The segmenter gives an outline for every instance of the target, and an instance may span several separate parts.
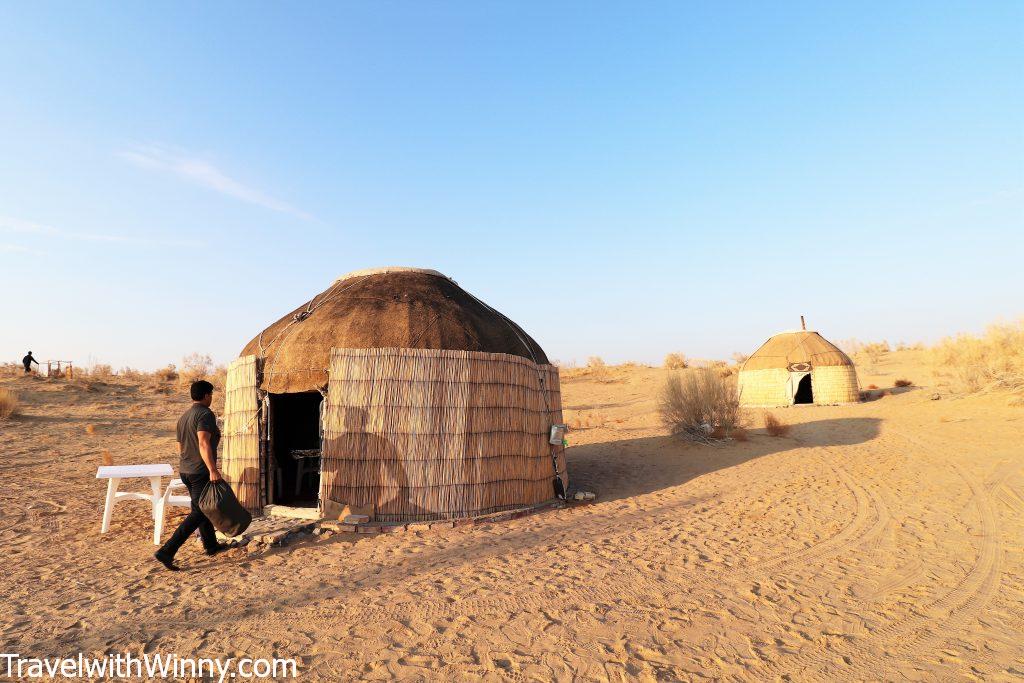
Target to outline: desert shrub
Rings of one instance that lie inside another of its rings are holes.
[[[731,436],[735,440],[739,442],[745,442],[749,440],[749,436],[745,428],[741,426],[737,426],[733,428]]]
[[[10,389],[0,388],[0,419],[6,419],[12,416],[16,413],[19,404],[17,394]]]
[[[894,385],[896,387],[909,387],[913,385],[913,383],[911,380],[902,378],[895,380]]]
[[[157,380],[165,382],[171,382],[175,381],[179,378],[179,374],[175,365],[173,364],[169,364],[165,367],[157,370],[152,374]]]
[[[213,368],[209,375],[205,378],[211,382],[218,391],[223,392],[226,386],[226,382],[227,368],[222,365]]]
[[[1016,322],[991,325],[983,336],[963,334],[953,338],[944,339],[931,350],[929,355],[936,375],[945,379],[955,393],[975,393],[1001,389],[1024,394],[1024,319]]]
[[[884,354],[889,352],[890,348],[887,342],[884,341],[880,342],[876,342],[863,345],[860,350],[860,353],[866,356],[872,365],[876,364]]]
[[[739,398],[735,382],[723,377],[711,367],[671,374],[662,388],[659,403],[659,410],[663,423],[672,433],[703,441],[719,427],[723,436],[729,436],[740,420]]]
[[[736,365],[742,365],[749,358],[749,354],[745,354],[740,352],[736,352],[732,354],[732,358]]]
[[[664,367],[670,370],[676,370],[688,368],[688,362],[684,353],[670,353],[666,355],[664,362]]]
[[[9,377],[24,374],[23,368],[20,364],[14,363],[0,363],[0,377]]]
[[[874,384],[869,384],[866,388],[869,390],[874,390],[878,389],[878,386]]]
[[[763,420],[765,428],[768,434],[774,437],[782,437],[787,436],[790,431],[791,427],[783,422],[772,413],[765,411],[763,414]]]
[[[112,367],[108,364],[102,364],[98,363],[91,366],[87,373],[89,377],[97,379],[107,379],[114,375]]]
[[[145,378],[146,374],[139,370],[129,367],[124,367],[117,371],[117,376],[134,381],[138,381]]]
[[[611,381],[608,367],[603,359],[598,356],[592,356],[588,358],[584,371],[585,374],[592,379],[601,382]]]
[[[212,373],[213,367],[211,356],[197,353],[193,353],[183,358],[181,367],[179,371],[179,382],[183,385],[188,385],[195,381],[202,379],[208,379]]]

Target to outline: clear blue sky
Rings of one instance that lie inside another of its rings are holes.
[[[229,361],[257,331],[352,269],[391,264],[437,268],[523,325],[554,358],[659,361],[670,350],[710,358],[755,349],[770,333],[797,325],[800,313],[830,338],[930,340],[1024,312],[1024,3],[530,3],[485,1],[458,3],[4,3],[0,17],[0,357],[17,361],[29,347],[39,356],[151,368],[198,350]]]

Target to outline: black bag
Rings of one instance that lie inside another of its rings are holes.
[[[218,531],[228,536],[236,536],[244,532],[248,527],[252,520],[251,514],[240,504],[229,484],[223,480],[208,482],[201,492],[198,505],[200,509]]]

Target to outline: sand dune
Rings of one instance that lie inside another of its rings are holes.
[[[210,560],[192,543],[179,556],[189,571],[171,575],[152,561],[151,528],[144,502],[121,503],[109,534],[99,535],[103,486],[93,478],[104,448],[119,462],[174,462],[172,424],[186,402],[123,382],[87,386],[20,378],[0,381],[21,393],[23,413],[0,426],[0,543],[4,550],[2,627],[5,651],[43,656],[119,651],[299,658],[301,680],[377,679],[552,680],[717,679],[1010,680],[1024,677],[1024,411],[1009,406],[1001,394],[932,401],[930,391],[913,388],[863,405],[776,410],[793,428],[790,438],[770,438],[754,425],[750,441],[716,448],[688,444],[667,436],[657,419],[654,396],[664,370],[611,368],[602,382],[583,375],[563,382],[566,419],[586,426],[572,433],[568,461],[574,486],[599,492],[598,502],[488,526],[375,537],[340,534],[254,557],[238,551]],[[930,380],[912,355],[895,354],[861,383],[889,386],[897,372],[921,383]]]

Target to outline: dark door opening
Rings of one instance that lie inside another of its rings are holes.
[[[810,372],[800,379],[794,399],[794,404],[812,404],[813,402],[812,378]]]
[[[273,503],[298,507],[315,507],[318,501],[321,437],[320,424],[320,413],[322,397],[318,391],[290,394],[270,394],[270,445],[271,499]]]

